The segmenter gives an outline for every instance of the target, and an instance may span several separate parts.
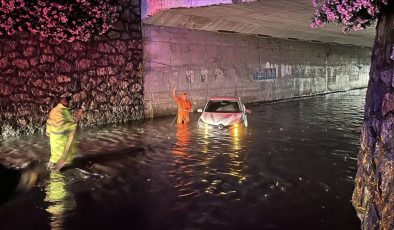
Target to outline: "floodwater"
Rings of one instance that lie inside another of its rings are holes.
[[[0,207],[0,229],[203,229],[359,229],[360,225],[351,203],[363,110],[365,89],[277,103],[248,106],[251,110],[248,129],[228,130],[214,132],[196,129],[198,114],[193,114],[190,126],[171,126],[172,117],[94,128],[82,128],[79,137],[81,153],[73,167],[59,173],[51,173],[45,170],[40,170],[38,181],[31,190],[14,196]],[[33,135],[3,141],[0,146],[0,161],[7,166],[21,167],[34,160],[43,162],[49,158],[48,140],[42,135]]]

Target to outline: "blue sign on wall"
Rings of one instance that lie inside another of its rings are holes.
[[[268,80],[272,80],[277,78],[276,69],[277,68],[266,68],[258,72],[254,72],[252,75],[252,79],[258,81]]]

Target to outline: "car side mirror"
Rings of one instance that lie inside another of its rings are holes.
[[[202,109],[198,109],[197,111],[198,113],[202,113],[204,111]]]

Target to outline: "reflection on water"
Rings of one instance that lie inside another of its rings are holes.
[[[183,155],[188,153],[189,149],[189,145],[191,144],[190,140],[190,136],[191,134],[189,130],[189,124],[177,124],[176,133],[176,140],[177,140],[174,148],[173,151],[175,155]]]
[[[47,212],[51,214],[50,221],[50,225],[52,230],[63,229],[65,214],[69,211],[73,210],[76,206],[75,201],[72,194],[67,187],[65,176],[63,174],[56,172],[51,172],[49,180],[47,185],[45,189],[46,193],[45,201],[49,202],[48,206],[46,209]]]
[[[81,152],[72,168],[58,174],[42,175],[35,189],[28,193],[17,197],[0,207],[0,229],[31,229],[32,224],[42,223],[55,229],[349,229],[359,229],[359,224],[350,202],[356,168],[356,158],[359,146],[359,130],[362,122],[365,91],[361,90],[278,103],[253,106],[248,128],[240,127],[228,130],[196,129],[198,114],[194,114],[189,125],[171,126],[172,117],[94,128],[84,128],[79,139]],[[38,135],[5,140],[0,145],[0,161],[8,165],[22,166],[32,160],[47,160],[49,156],[49,145],[47,139]],[[12,213],[26,216],[22,223]]]

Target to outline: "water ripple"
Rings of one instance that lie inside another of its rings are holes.
[[[97,128],[83,128],[79,134],[80,153],[76,160],[76,166],[59,175],[47,175],[38,185],[46,188],[35,191],[40,194],[26,199],[47,201],[38,205],[53,217],[47,220],[61,229],[66,218],[70,227],[77,223],[70,215],[94,215],[85,212],[85,208],[92,208],[99,204],[110,204],[113,211],[123,210],[125,205],[130,209],[143,210],[143,219],[129,218],[117,219],[113,226],[121,226],[134,220],[145,229],[243,229],[280,229],[292,227],[327,229],[332,225],[339,229],[358,228],[358,223],[350,202],[354,180],[365,91],[347,92],[287,102],[258,105],[253,106],[249,121],[250,127],[244,130],[205,131],[196,128],[197,114],[193,115],[189,126],[171,126],[171,117],[119,125],[110,125]],[[45,163],[49,156],[48,139],[40,134],[2,141],[0,145],[0,161],[7,166],[22,167],[35,159]],[[79,221],[82,226],[103,227],[104,223],[96,218],[97,223],[89,224]],[[98,216],[104,220],[109,214],[96,208]],[[334,215],[339,209],[344,218],[338,218]],[[16,202],[15,209],[22,205]],[[285,220],[295,225],[286,225]],[[145,223],[158,223],[153,226]]]

